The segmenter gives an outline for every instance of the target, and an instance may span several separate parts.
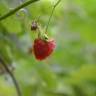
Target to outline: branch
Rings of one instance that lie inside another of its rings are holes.
[[[0,17],[0,21],[1,21],[12,15],[18,11],[19,10],[31,4],[32,3],[37,2],[35,1],[40,1],[38,0],[30,0],[26,2],[17,7],[9,12],[4,14],[4,15]]]
[[[11,77],[15,86],[17,93],[18,96],[22,96],[18,83],[15,78],[13,74],[8,67],[4,61],[2,57],[0,57],[0,64],[2,64],[2,65],[5,69],[6,71]]]

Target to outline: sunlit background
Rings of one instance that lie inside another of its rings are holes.
[[[22,9],[21,9],[13,15],[9,17],[4,20],[0,21],[0,56],[4,57],[9,67],[19,83],[23,96],[96,96],[96,0],[61,0],[61,1],[56,8],[53,15],[47,32],[50,38],[54,38],[56,41],[56,48],[52,55],[47,58],[46,60],[42,61],[37,61],[34,56],[34,55],[29,53],[28,49],[32,46],[34,39],[36,37],[35,33],[31,31],[31,24],[33,20],[37,20],[39,16],[39,20],[38,22],[42,27],[42,29],[45,29],[53,7],[57,0],[41,0],[37,2],[26,7]],[[1,65],[0,66],[0,96],[17,96],[15,88],[10,76],[4,71]],[[0,14],[1,16],[15,8],[21,4],[29,0],[0,0]]]

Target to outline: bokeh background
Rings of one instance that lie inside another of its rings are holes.
[[[28,53],[29,48],[32,46],[33,42],[36,37],[35,33],[30,30],[32,21],[38,19],[36,18],[40,17],[38,22],[42,27],[43,30],[46,26],[49,18],[54,4],[55,4],[57,0],[40,0],[40,1],[21,9],[13,15],[1,21],[0,22],[0,56],[2,56],[7,63],[10,69],[15,76],[21,88],[23,95],[24,96],[96,96],[96,0],[62,0],[55,10],[48,29],[48,35],[56,40],[56,48],[52,55],[45,60],[43,61],[37,61],[34,56],[33,54]],[[0,96],[17,96],[15,88],[10,76],[6,73],[2,66],[0,64]],[[28,0],[0,0],[0,14],[1,16],[15,8]]]

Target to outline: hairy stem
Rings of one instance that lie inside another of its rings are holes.
[[[35,1],[40,1],[38,0],[30,0],[24,3],[12,10],[0,17],[0,21],[3,20],[17,12],[19,10],[31,4],[32,3],[37,2]]]
[[[5,69],[6,71],[11,77],[15,86],[17,93],[18,96],[22,96],[18,83],[13,74],[10,70],[7,65],[4,61],[2,57],[0,57],[0,64],[2,64],[2,65]]]
[[[54,5],[50,16],[47,24],[45,32],[47,32],[49,24],[50,24],[50,21],[52,17],[54,11],[56,7],[60,2],[62,0],[58,0],[55,5]]]

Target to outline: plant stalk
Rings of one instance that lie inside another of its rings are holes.
[[[7,18],[15,13],[19,10],[31,4],[32,3],[37,2],[35,1],[40,1],[38,0],[30,0],[24,3],[12,10],[7,13],[6,13],[2,16],[0,17],[0,21],[1,21]]]

